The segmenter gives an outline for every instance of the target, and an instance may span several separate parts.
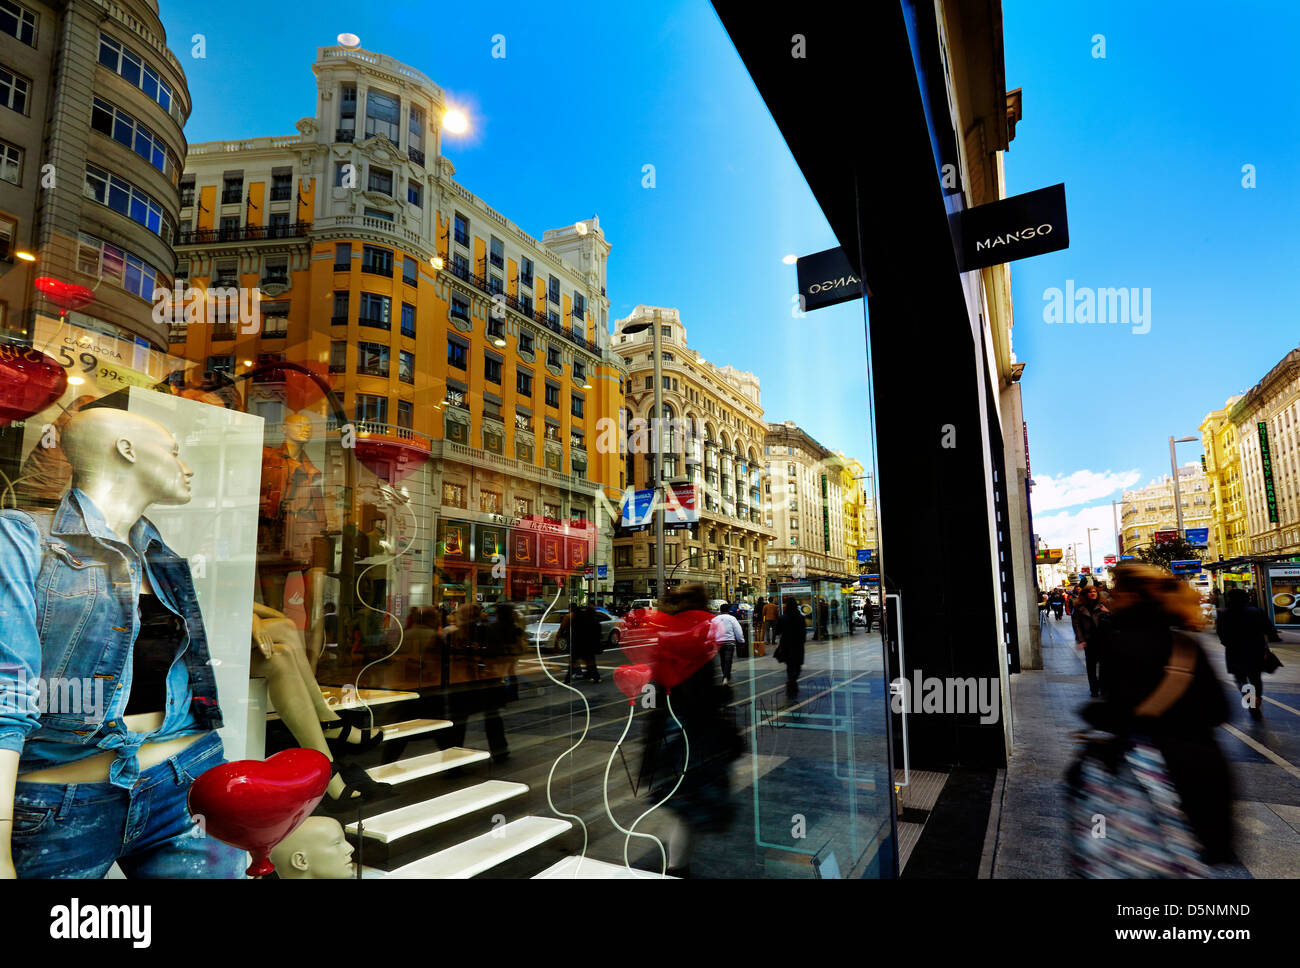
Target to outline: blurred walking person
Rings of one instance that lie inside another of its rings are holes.
[[[713,636],[718,645],[718,649],[723,685],[729,685],[730,681],[734,656],[737,648],[744,645],[744,632],[739,622],[731,612],[734,606],[724,603],[719,613],[711,622]]]
[[[777,661],[786,665],[787,682],[786,693],[788,700],[792,700],[798,695],[798,679],[805,656],[805,644],[807,633],[807,624],[794,598],[786,602],[784,611],[780,620],[780,643],[774,655]]]
[[[1232,589],[1226,595],[1226,607],[1218,612],[1216,629],[1220,642],[1224,645],[1227,670],[1235,679],[1239,689],[1245,697],[1248,683],[1254,692],[1245,701],[1253,718],[1262,717],[1262,675],[1270,656],[1267,641],[1280,641],[1280,637],[1260,609],[1251,605],[1249,594],[1239,589]]]

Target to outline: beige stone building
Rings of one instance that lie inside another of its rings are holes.
[[[763,457],[769,477],[763,495],[765,516],[774,533],[774,541],[767,557],[768,574],[773,582],[820,578],[841,580],[857,574],[857,569],[848,570],[846,555],[843,478],[847,464],[844,457],[826,448],[791,421],[768,425]]]
[[[1228,399],[1223,407],[1206,415],[1200,426],[1204,450],[1205,471],[1211,488],[1213,515],[1211,538],[1217,552],[1216,556],[1228,559],[1247,554],[1245,505],[1238,448],[1238,433],[1236,425],[1229,419],[1231,411],[1242,398],[1239,394]]]
[[[1140,488],[1124,491],[1121,502],[1121,529],[1124,554],[1133,554],[1137,549],[1148,547],[1154,542],[1156,532],[1177,530],[1172,479],[1167,475]],[[1198,463],[1187,463],[1178,468],[1184,529],[1210,528],[1209,547],[1202,553],[1205,560],[1213,560],[1218,554],[1213,527],[1214,521],[1213,493],[1209,479]]]
[[[629,429],[654,416],[653,332],[649,329],[630,335],[623,330],[632,323],[651,322],[660,328],[662,417],[675,423],[668,428],[661,424],[659,446],[644,446],[655,434],[631,433],[626,439],[624,478],[630,488],[653,489],[659,459],[668,482],[696,486],[699,523],[665,532],[665,585],[702,582],[711,598],[751,600],[767,591],[766,557],[773,532],[761,513],[762,449],[767,426],[763,419],[759,379],[754,374],[707,362],[687,344],[687,331],[676,309],[638,305],[628,317],[616,321],[612,349],[627,369],[624,422]],[[636,530],[620,529],[614,541],[614,592],[616,600],[656,596],[656,547],[653,527]]]
[[[1300,552],[1300,374],[1300,347],[1291,351],[1233,406],[1228,418],[1236,429],[1237,451],[1245,516],[1244,552],[1248,554],[1277,555]]]

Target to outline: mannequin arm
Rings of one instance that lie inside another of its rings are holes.
[[[7,750],[0,750],[0,880],[15,879],[16,875],[11,856],[11,837],[13,818],[13,804],[19,759],[19,753]]]

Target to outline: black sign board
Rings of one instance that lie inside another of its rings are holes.
[[[863,297],[863,286],[842,248],[837,247],[797,259],[797,276],[802,309],[809,311]]]
[[[1004,199],[957,213],[961,258],[961,271],[970,271],[1067,248],[1069,242],[1064,183]]]

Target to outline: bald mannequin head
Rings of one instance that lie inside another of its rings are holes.
[[[282,433],[286,439],[301,443],[305,443],[311,439],[313,430],[310,418],[303,414],[291,414],[284,419],[282,426]]]
[[[150,504],[178,505],[188,503],[191,497],[190,482],[193,472],[179,457],[179,445],[166,427],[147,417],[112,408],[92,408],[74,414],[60,435],[60,445],[73,470],[73,486],[83,490],[103,506],[103,502],[139,506],[141,511]]]
[[[346,840],[342,827],[337,820],[327,817],[310,817],[270,852],[270,859],[280,879],[342,879],[355,877],[355,866],[352,862],[353,847]]]

